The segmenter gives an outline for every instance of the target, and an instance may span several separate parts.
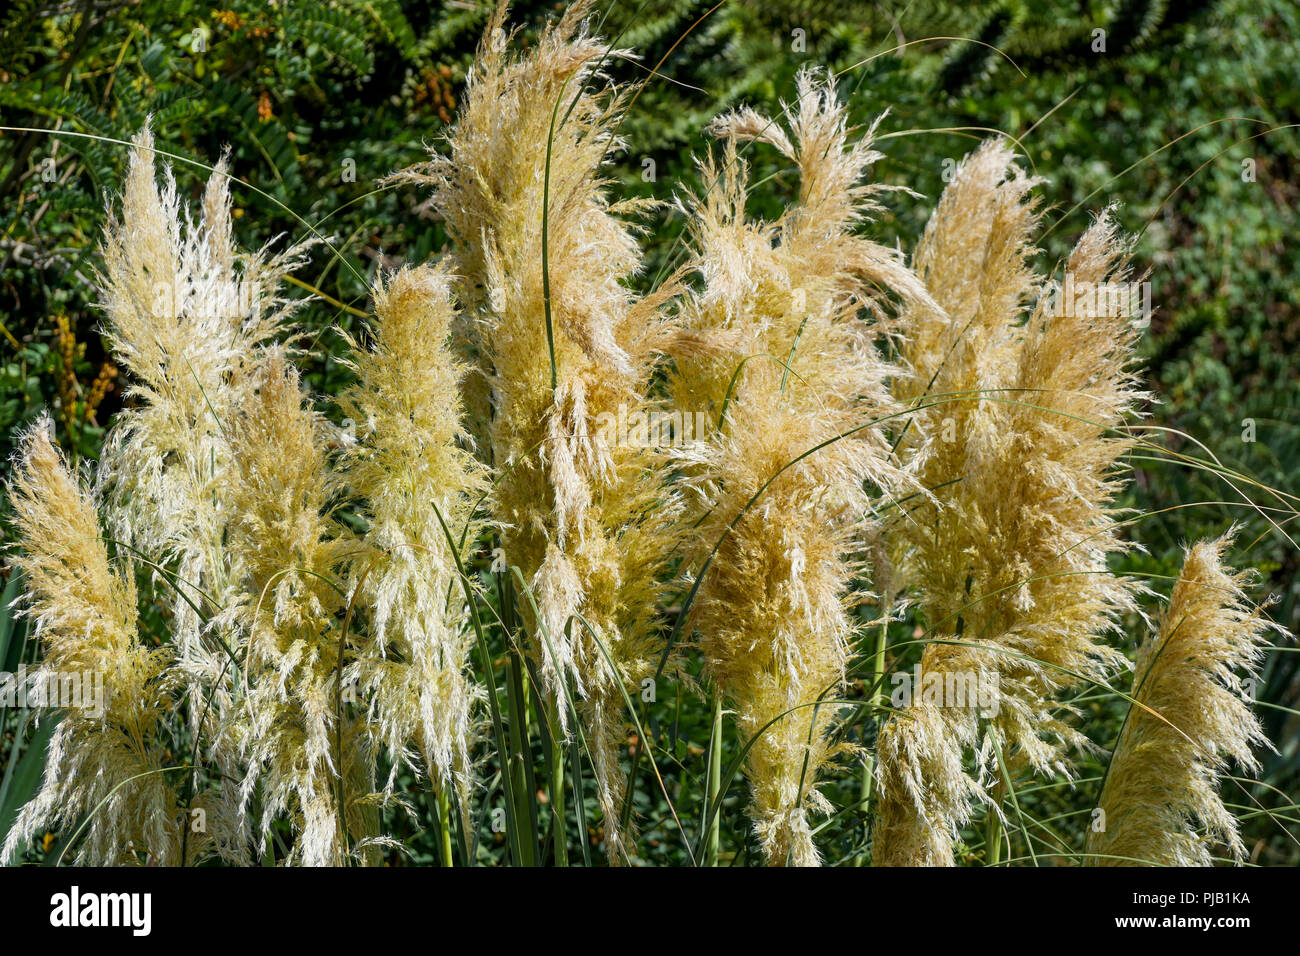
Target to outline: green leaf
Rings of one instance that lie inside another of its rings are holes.
[[[4,841],[17,816],[19,809],[31,799],[40,783],[49,742],[62,717],[47,713],[16,765],[11,762],[4,780],[0,784],[0,844]]]
[[[21,574],[15,570],[10,576],[0,597],[0,669],[7,671],[13,671],[12,667],[8,666],[10,644],[15,630],[14,610],[10,607],[18,595]]]

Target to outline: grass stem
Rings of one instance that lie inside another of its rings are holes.
[[[1003,830],[1001,817],[999,811],[1002,800],[1002,785],[1000,781],[994,791],[994,803],[990,806],[986,819],[985,830],[986,866],[995,866],[1001,864]]]
[[[565,792],[564,777],[565,767],[563,738],[560,732],[558,703],[553,701],[550,708],[551,752],[551,773],[550,800],[553,814],[552,829],[555,865],[565,867],[569,866],[565,814]]]
[[[450,799],[446,787],[438,786],[436,791],[438,822],[440,833],[440,843],[442,863],[445,868],[454,866],[452,852]]]
[[[876,639],[871,669],[871,682],[870,711],[879,714],[885,702],[884,683],[886,653],[888,642],[888,624],[892,608],[886,603],[882,603],[882,619]],[[864,758],[860,790],[860,809],[865,819],[870,807],[873,795],[874,775],[874,750]],[[864,858],[859,856],[859,866]]]
[[[721,692],[715,687],[712,699],[712,715],[706,802],[706,814],[716,806],[721,785],[722,734],[722,709]],[[720,806],[709,819],[704,865],[714,867],[718,865],[720,838]]]

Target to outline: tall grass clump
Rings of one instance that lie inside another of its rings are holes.
[[[689,564],[701,581],[691,619],[709,678],[734,710],[741,739],[755,739],[746,762],[756,834],[769,863],[817,864],[807,811],[830,809],[818,792],[818,777],[839,749],[830,732],[839,708],[822,699],[840,694],[851,649],[853,582],[861,571],[859,541],[874,519],[870,487],[898,491],[910,484],[893,462],[882,431],[869,426],[894,409],[884,382],[890,371],[857,315],[892,291],[928,303],[925,291],[898,254],[853,232],[875,209],[881,187],[861,181],[876,158],[870,132],[852,140],[833,83],[807,71],[799,77],[798,100],[785,117],[790,129],[748,110],[721,116],[711,130],[724,140],[723,154],[706,156],[699,170],[709,189],[689,205],[699,287],[684,297],[681,308],[686,337],[668,384],[675,407],[706,411],[712,431],[684,447],[680,459],[694,509]],[[748,171],[737,144],[755,138],[771,144],[800,171],[798,201],[775,223],[747,217]],[[820,443],[831,443],[815,455],[803,456]]]
[[[997,686],[997,712],[983,715],[973,706],[933,709],[924,699],[889,721],[880,734],[880,810],[874,846],[876,862],[951,864],[951,842],[970,815],[972,799],[986,801],[996,816],[1004,773],[1023,766],[1043,776],[1071,775],[1071,753],[1089,747],[1057,696],[1082,682],[1104,682],[1125,667],[1124,655],[1105,641],[1121,614],[1137,611],[1132,582],[1108,572],[1107,557],[1123,549],[1112,502],[1118,490],[1120,457],[1132,444],[1119,427],[1141,399],[1130,370],[1137,318],[1127,305],[1104,311],[1084,302],[1048,316],[1049,280],[1028,268],[1037,207],[1009,149],[997,141],[987,143],[961,164],[938,206],[916,251],[917,269],[942,310],[903,316],[901,353],[906,369],[900,390],[924,409],[901,437],[900,451],[929,493],[893,522],[893,546],[903,579],[913,583],[933,641],[923,651],[922,673],[961,674]],[[1110,283],[1128,279],[1126,249],[1105,212],[1077,243],[1064,268],[1075,282]],[[978,772],[969,775],[963,762],[970,749],[978,749]],[[991,796],[980,783],[988,770],[996,781]]]
[[[1267,740],[1251,704],[1271,625],[1244,593],[1250,576],[1225,567],[1229,536],[1191,546],[1159,629],[1129,659],[1125,636],[1143,628],[1154,595],[1138,574],[1118,571],[1135,547],[1124,536],[1131,461],[1163,452],[1139,425],[1149,399],[1134,369],[1142,316],[1132,295],[1072,296],[1077,288],[1126,288],[1140,279],[1111,207],[1100,211],[1056,270],[1038,264],[1044,184],[1001,137],[979,144],[957,168],[911,252],[872,239],[892,206],[923,198],[876,175],[883,118],[858,130],[833,75],[805,68],[777,117],[739,106],[714,119],[691,185],[665,204],[615,194],[621,125],[639,91],[612,78],[633,53],[597,37],[580,0],[523,45],[500,4],[488,25],[453,124],[425,162],[390,176],[443,221],[450,245],[435,261],[375,270],[365,325],[339,335],[346,381],[317,395],[287,278],[307,260],[306,244],[244,249],[235,240],[228,164],[220,161],[191,209],[146,127],[131,144],[121,197],[111,198],[96,280],[106,345],[130,381],[97,462],[68,463],[48,415],[22,433],[8,489],[16,544],[11,563],[41,651],[33,682],[82,671],[103,675],[103,706],[62,712],[44,755],[43,776],[2,840],[5,862],[24,859],[43,830],[63,833],[59,856],[90,864],[352,865],[430,859],[449,864],[762,860],[766,865],[1003,863],[1048,844],[1054,862],[1202,864],[1250,857],[1235,809],[1219,791],[1233,764],[1252,774]],[[682,267],[650,282],[640,235],[656,215],[683,220]],[[1098,821],[1068,837],[1023,812],[1025,793],[1067,794],[1058,798]],[[763,188],[788,171],[798,175],[786,202],[764,203]],[[1240,487],[1216,460],[1180,459]]]
[[[240,755],[244,712],[235,703],[240,670],[237,647],[245,635],[231,616],[246,598],[244,552],[232,543],[235,526],[249,517],[249,488],[236,457],[233,423],[255,382],[265,351],[297,304],[279,296],[280,278],[300,261],[301,246],[278,254],[242,252],[233,242],[229,177],[223,160],[211,173],[197,217],[182,208],[171,168],[164,166],[160,190],[153,136],[147,128],[135,139],[119,213],[110,207],[99,278],[106,344],[129,375],[128,404],[109,433],[97,472],[97,483],[108,504],[110,528],[124,548],[151,561],[168,587],[177,675],[186,688],[190,735],[207,740],[217,772],[228,780],[243,778],[246,764]],[[224,804],[213,820],[218,846],[245,860],[244,801],[228,786],[216,789]]]
[[[174,705],[175,679],[170,648],[147,647],[138,630],[137,595],[130,567],[113,560],[103,539],[94,498],[51,442],[52,422],[47,416],[22,437],[16,471],[8,488],[18,530],[26,546],[14,566],[26,576],[25,613],[33,618],[45,652],[33,682],[70,673],[102,678],[106,696],[97,707],[70,710],[58,724],[46,753],[44,779],[36,795],[21,811],[0,852],[7,864],[41,827],[75,827],[84,815],[89,823],[76,860],[87,865],[116,865],[140,853],[157,866],[181,863],[181,824],[176,793],[163,775],[166,725]]]
[[[517,566],[536,599],[537,617],[523,604],[533,634],[528,646],[550,696],[559,734],[571,731],[564,687],[573,686],[593,759],[608,844],[617,851],[624,775],[616,759],[624,737],[625,690],[653,677],[658,658],[654,626],[664,564],[678,534],[673,493],[663,486],[663,454],[657,447],[627,440],[608,424],[643,416],[654,403],[648,386],[669,327],[662,306],[670,290],[639,298],[624,283],[639,269],[641,255],[627,217],[645,211],[643,202],[610,203],[601,170],[621,144],[615,131],[629,93],[609,86],[599,67],[610,50],[581,25],[590,3],[576,3],[540,36],[533,51],[519,58],[510,54],[503,3],[488,30],[445,154],[398,177],[433,189],[433,206],[447,222],[478,388],[488,391],[476,407],[487,420],[484,456],[496,472],[488,508],[508,566]]]
[[[449,350],[454,309],[449,276],[445,268],[403,269],[376,287],[371,346],[353,345],[357,383],[342,396],[341,407],[360,430],[345,454],[343,475],[353,493],[362,499],[369,527],[364,549],[352,555],[351,588],[361,607],[370,611],[370,630],[345,678],[368,698],[375,733],[392,758],[386,789],[391,793],[398,769],[416,755],[444,798],[454,791],[465,815],[472,807],[474,747],[482,731],[478,706],[485,694],[469,667],[475,638],[466,621],[466,609],[454,555],[449,553],[443,523],[458,529],[463,540],[473,543],[478,536],[473,506],[487,488],[485,470],[466,447],[459,388],[467,369]]]
[[[1218,792],[1230,761],[1251,773],[1258,771],[1257,748],[1271,747],[1251,707],[1269,625],[1241,590],[1250,576],[1225,567],[1221,558],[1231,539],[1229,535],[1190,546],[1160,627],[1140,647],[1134,679],[1133,702],[1111,759],[1098,805],[1101,815],[1088,834],[1088,862],[1093,865],[1211,866],[1215,847],[1224,847],[1238,864],[1247,854],[1236,819]]]

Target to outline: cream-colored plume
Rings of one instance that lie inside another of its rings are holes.
[[[645,202],[609,203],[601,168],[621,145],[614,134],[623,99],[596,70],[606,48],[580,25],[591,4],[579,1],[544,31],[529,54],[510,56],[503,3],[493,19],[471,75],[448,153],[397,178],[433,186],[433,203],[454,239],[460,301],[467,314],[467,344],[490,399],[469,397],[470,414],[491,415],[483,451],[498,477],[489,503],[508,564],[518,566],[536,595],[539,617],[524,613],[532,631],[531,649],[561,722],[567,729],[566,682],[574,686],[595,768],[611,860],[623,853],[618,823],[625,775],[617,761],[626,737],[622,684],[632,691],[656,670],[655,608],[662,590],[662,566],[674,550],[674,503],[665,488],[661,451],[621,436],[617,424],[649,410],[649,380],[667,327],[661,309],[672,288],[639,300],[622,284],[639,268],[640,256],[631,228],[620,216],[641,210]]]
[[[247,766],[241,790],[245,808],[256,794],[261,802],[262,843],[277,814],[288,813],[298,835],[289,860],[307,865],[339,865],[345,858],[345,841],[338,801],[340,775],[349,834],[373,837],[373,809],[362,802],[370,795],[373,759],[362,721],[344,713],[340,727],[339,704],[347,701],[339,684],[340,657],[347,649],[338,613],[346,601],[339,571],[344,552],[357,547],[342,537],[327,511],[333,489],[322,445],[323,423],[305,402],[296,374],[279,348],[270,348],[254,372],[251,384],[230,426],[235,513],[226,545],[245,572],[240,599],[222,614],[242,634],[243,696],[221,730]]]
[[[341,398],[341,407],[357,427],[357,442],[345,458],[345,479],[362,501],[371,526],[365,536],[366,550],[352,558],[353,577],[371,616],[371,631],[347,677],[367,698],[376,736],[393,757],[388,789],[412,743],[436,786],[457,792],[463,811],[468,813],[471,784],[471,749],[476,736],[475,705],[484,695],[469,671],[473,641],[455,556],[450,550],[442,521],[463,552],[473,548],[479,533],[472,511],[486,487],[485,470],[465,447],[458,386],[466,370],[448,351],[453,310],[447,269],[425,267],[400,270],[376,287],[371,346],[354,346],[353,361],[359,382]]]
[[[1053,310],[1055,291],[1028,266],[1037,214],[1031,187],[1006,146],[993,140],[962,162],[916,249],[916,267],[943,312],[916,307],[899,321],[900,351],[906,370],[895,389],[917,407],[900,439],[900,452],[930,494],[915,500],[889,530],[906,580],[914,582],[932,643],[923,654],[922,673],[996,683],[997,707],[984,724],[973,706],[945,706],[939,714],[909,712],[892,719],[881,731],[880,752],[901,763],[879,760],[880,808],[873,852],[877,864],[951,864],[951,843],[981,790],[978,778],[961,782],[963,745],[981,739],[979,763],[984,766],[999,749],[1010,766],[1026,765],[1042,775],[1071,774],[1070,751],[1087,745],[1056,698],[1082,682],[1105,682],[1127,663],[1104,639],[1120,613],[1136,610],[1134,584],[1107,571],[1107,556],[1123,549],[1111,503],[1119,486],[1118,461],[1131,442],[1117,430],[1142,397],[1128,369],[1136,336],[1136,298],[1081,296]],[[1066,263],[1067,290],[1129,282],[1125,245],[1106,211],[1082,237]],[[1021,318],[1034,292],[1040,296],[1024,322]]]
[[[229,433],[252,367],[299,301],[280,297],[280,279],[301,261],[302,245],[278,254],[241,252],[233,243],[228,169],[223,159],[211,173],[197,217],[182,207],[171,168],[164,163],[160,190],[153,136],[147,127],[134,140],[119,214],[110,209],[102,247],[103,267],[98,276],[106,345],[130,375],[127,406],[117,415],[102,453],[98,481],[110,505],[109,518],[114,535],[175,573],[166,577],[171,606],[171,630],[187,691],[191,730],[217,766],[216,777],[232,781],[243,774],[238,755],[211,745],[212,722],[200,729],[200,719],[224,724],[234,720],[236,667],[230,655],[241,638],[235,628],[212,625],[237,598],[245,570],[225,543],[239,506]],[[247,829],[237,814],[212,814],[214,829],[239,820],[238,831],[213,833],[218,847],[233,854],[230,862],[247,863]],[[225,805],[232,797],[220,786],[212,798]]]
[[[226,660],[211,640],[203,640],[200,619],[192,604],[211,614],[225,603],[238,571],[230,568],[220,544],[231,519],[228,428],[241,377],[295,305],[276,294],[280,278],[300,260],[301,246],[277,256],[241,253],[232,242],[229,174],[223,159],[209,178],[198,218],[183,210],[170,167],[163,163],[163,189],[159,189],[152,134],[147,127],[134,140],[119,215],[110,210],[102,248],[103,268],[98,277],[106,344],[132,377],[126,393],[131,401],[116,420],[102,458],[100,481],[109,496],[114,533],[152,556],[174,560],[184,596],[175,597],[175,637],[185,665],[211,684]]]
[[[12,566],[25,577],[24,613],[33,619],[44,656],[30,680],[45,693],[80,687],[80,700],[64,700],[61,718],[47,712],[41,719],[59,721],[46,751],[43,781],[34,798],[21,809],[0,851],[1,861],[11,863],[42,827],[57,831],[85,826],[74,856],[83,866],[181,864],[183,812],[164,772],[179,761],[167,760],[166,724],[175,706],[175,680],[168,651],[144,647],[138,638],[136,595],[131,566],[112,562],[100,528],[94,501],[67,466],[52,440],[53,422],[44,416],[22,437],[14,476],[8,487],[21,549]],[[188,855],[191,861],[207,852],[203,835],[196,835]]]
[[[898,254],[855,234],[855,227],[877,208],[874,197],[884,188],[860,181],[876,158],[869,132],[852,142],[833,83],[805,70],[798,79],[798,102],[785,112],[790,131],[748,109],[722,117],[711,128],[726,141],[721,164],[712,155],[700,165],[707,191],[688,208],[696,251],[692,266],[703,282],[681,305],[686,330],[668,384],[673,407],[703,413],[714,432],[686,446],[677,457],[697,505],[688,563],[703,579],[691,614],[709,676],[734,710],[742,741],[757,737],[745,768],[753,793],[751,812],[766,859],[773,864],[815,865],[818,860],[807,811],[827,809],[816,788],[819,774],[836,752],[829,735],[837,707],[822,700],[839,696],[850,648],[849,584],[859,569],[856,552],[874,506],[863,482],[892,493],[907,484],[874,421],[894,408],[882,382],[892,370],[879,356],[857,312],[873,305],[879,288],[928,304],[929,297]],[[800,199],[774,224],[746,219],[747,169],[736,144],[748,138],[769,142],[800,169]]]
[[[1258,771],[1255,748],[1270,746],[1253,711],[1253,690],[1271,624],[1250,603],[1241,588],[1250,576],[1225,567],[1221,557],[1231,541],[1231,532],[1218,540],[1200,542],[1189,548],[1160,629],[1143,644],[1138,656],[1131,709],[1110,762],[1088,842],[1089,865],[1209,866],[1214,862],[1217,847],[1224,847],[1239,864],[1246,854],[1236,819],[1219,796],[1220,781],[1232,761],[1249,773]]]

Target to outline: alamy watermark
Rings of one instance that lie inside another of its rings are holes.
[[[679,447],[704,438],[711,426],[709,416],[703,411],[668,411],[652,409],[629,411],[627,404],[620,404],[617,412],[602,412],[596,416],[596,428],[599,439],[609,446],[652,448]]]
[[[1051,283],[1045,292],[1045,311],[1048,316],[1055,317],[1086,315],[1116,317],[1132,316],[1136,329],[1149,328],[1152,311],[1152,291],[1150,282],[1096,282],[1076,280],[1072,273],[1067,272],[1062,283]]]
[[[114,893],[81,891],[79,886],[73,885],[68,893],[56,893],[51,898],[50,926],[58,928],[80,928],[84,927],[105,928],[129,928],[135,937],[150,936],[152,901],[151,894],[147,892]]]
[[[951,671],[924,671],[919,663],[910,671],[895,672],[891,676],[891,705],[900,710],[915,704],[944,708],[976,709],[982,717],[991,718],[997,716],[1000,701],[999,680],[996,672],[959,670]]]
[[[57,671],[39,670],[30,674],[23,663],[16,673],[0,672],[0,707],[21,708],[75,709],[85,711],[89,717],[98,718],[103,716],[105,708],[104,675],[102,671]]]
[[[260,315],[268,304],[261,282],[242,279],[236,279],[232,282],[212,283],[201,287],[181,282],[160,281],[154,284],[152,308],[158,315],[201,317],[218,317]]]

